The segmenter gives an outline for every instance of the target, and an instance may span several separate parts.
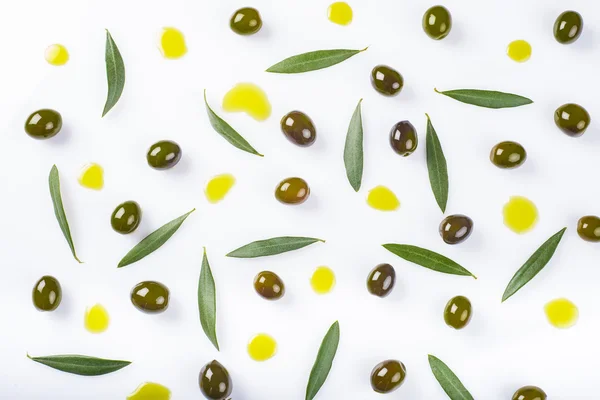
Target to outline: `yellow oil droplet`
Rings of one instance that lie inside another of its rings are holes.
[[[503,209],[504,220],[504,224],[513,231],[517,233],[524,233],[532,229],[536,225],[538,218],[538,213],[537,208],[534,203],[525,197],[517,196],[513,196],[505,205]]]
[[[66,64],[69,59],[69,55],[68,51],[64,45],[58,44],[52,44],[46,48],[45,53],[45,58],[48,63],[54,66],[61,66]]]
[[[235,177],[230,174],[223,174],[213,177],[207,184],[205,190],[205,194],[208,201],[213,204],[219,202],[224,199],[227,194],[235,183]]]
[[[249,342],[247,348],[248,353],[253,360],[258,361],[265,361],[271,358],[275,355],[277,348],[277,344],[274,338],[269,335],[264,333],[261,333],[254,336]]]
[[[94,306],[87,308],[85,313],[84,324],[87,330],[92,333],[101,333],[105,331],[108,327],[110,320],[109,315],[107,311],[103,306],[99,304],[95,304]]]
[[[377,210],[384,211],[393,211],[397,209],[400,205],[399,201],[395,194],[388,188],[384,186],[377,186],[370,190],[367,197],[367,203],[373,208]]]
[[[527,61],[530,57],[532,53],[532,47],[527,41],[523,40],[515,40],[508,45],[507,50],[507,55],[513,60],[517,62],[523,62]]]
[[[225,111],[232,112],[244,112],[253,118],[259,121],[264,121],[271,115],[271,105],[266,94],[261,88],[254,84],[250,83],[240,83],[235,86],[224,96],[222,106]]]
[[[93,163],[89,163],[82,168],[79,178],[79,182],[82,186],[90,189],[99,190],[103,189],[104,181],[104,173],[103,168],[99,164]]]
[[[579,316],[579,312],[577,306],[569,300],[565,298],[561,298],[550,301],[546,304],[544,308],[546,316],[551,325],[555,327],[564,329],[569,328],[575,325]]]
[[[161,384],[149,382],[145,382],[140,385],[134,392],[127,396],[126,400],[170,400],[171,396],[171,393],[169,389]]]
[[[311,285],[314,291],[319,294],[327,294],[332,290],[335,285],[335,275],[333,271],[329,268],[325,266],[319,266],[314,272],[310,280]]]
[[[187,48],[185,38],[182,32],[176,28],[170,27],[164,27],[161,32],[159,42],[159,48],[163,56],[168,59],[177,59],[183,57],[187,52]]]
[[[353,16],[353,11],[349,4],[345,2],[335,2],[330,5],[328,9],[328,17],[331,22],[341,25],[347,25],[351,23]]]

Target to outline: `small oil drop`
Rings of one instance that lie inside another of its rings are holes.
[[[532,229],[536,225],[538,218],[538,212],[537,208],[533,202],[526,198],[521,196],[513,196],[505,205],[503,209],[504,223],[506,226],[514,232],[519,234],[524,233]]]
[[[159,48],[163,56],[168,59],[177,59],[183,57],[187,52],[187,47],[184,35],[181,31],[175,28],[171,27],[166,27],[162,29],[159,40]]]
[[[214,177],[208,182],[205,189],[205,193],[207,200],[211,203],[217,203],[223,200],[235,183],[235,177],[230,174],[222,174]]]
[[[345,2],[334,2],[329,6],[328,11],[328,18],[330,21],[339,25],[348,25],[352,22],[353,16],[353,11],[349,4]]]
[[[85,328],[92,333],[102,333],[108,328],[110,320],[109,315],[107,311],[103,306],[99,304],[95,304],[95,305],[86,309],[84,321]]]
[[[261,333],[254,336],[249,342],[247,348],[248,353],[251,358],[256,361],[265,361],[271,358],[276,354],[277,348],[277,344],[275,339],[269,335],[264,333]]]
[[[335,285],[335,275],[333,271],[329,268],[325,266],[319,266],[314,272],[310,280],[311,285],[314,291],[318,294],[327,294],[332,290]]]
[[[126,400],[170,400],[171,396],[171,393],[169,389],[161,384],[149,382],[145,382],[138,386],[136,390],[128,396],[127,396]]]
[[[523,40],[515,40],[508,45],[507,50],[507,55],[513,60],[517,62],[523,62],[527,61],[530,57],[532,53],[532,47],[527,41]]]
[[[400,205],[399,201],[395,194],[388,188],[384,186],[377,186],[370,190],[367,197],[367,203],[373,208],[377,210],[384,211],[393,211],[397,209]]]
[[[93,163],[89,163],[84,166],[81,171],[80,175],[78,179],[80,184],[84,187],[91,189],[98,190],[102,190],[104,183],[104,173],[103,168],[99,164]]]
[[[550,324],[557,328],[566,329],[575,325],[579,316],[579,312],[577,306],[569,300],[565,298],[558,298],[547,303],[544,308],[546,316]]]
[[[60,66],[64,65],[68,62],[69,58],[69,53],[66,47],[60,44],[52,44],[46,48],[45,53],[45,58],[47,62],[51,65],[56,66]]]
[[[254,84],[250,83],[240,83],[235,86],[224,96],[222,106],[225,111],[230,112],[244,112],[253,118],[258,121],[265,121],[271,114],[271,105],[266,94],[261,88]]]

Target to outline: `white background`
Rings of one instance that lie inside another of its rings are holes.
[[[155,381],[170,387],[174,399],[201,399],[197,381],[200,368],[215,357],[229,369],[234,383],[233,400],[303,399],[308,376],[322,338],[333,321],[340,321],[341,339],[334,366],[317,399],[380,399],[369,387],[371,367],[387,358],[403,360],[408,372],[404,385],[387,399],[446,399],[430,371],[426,354],[435,354],[453,369],[477,400],[509,400],[516,389],[529,383],[542,387],[552,400],[597,399],[598,316],[599,245],[584,242],[575,234],[578,217],[600,213],[597,177],[600,131],[594,121],[582,138],[572,139],[555,128],[552,111],[565,102],[584,105],[595,120],[599,114],[598,77],[600,34],[600,7],[592,0],[546,0],[444,1],[454,19],[449,37],[435,42],[422,33],[421,18],[431,1],[353,0],[354,22],[348,27],[335,26],[325,18],[329,0],[255,1],[125,1],[4,1],[0,17],[2,68],[0,79],[2,214],[0,238],[2,300],[0,331],[0,399],[122,399],[144,381]],[[450,191],[447,213],[466,213],[476,223],[471,238],[459,246],[444,245],[436,230],[443,217],[430,190],[425,161],[425,112],[429,112],[448,159]],[[25,359],[26,351],[33,355],[75,353],[135,361],[131,366],[111,375],[89,378],[61,373]],[[370,50],[330,69],[292,76],[263,73],[264,69],[287,56],[316,49],[366,47]],[[218,354],[203,333],[198,319],[196,289],[203,247],[207,247],[218,291],[218,335],[222,351]],[[342,159],[346,128],[358,99],[364,98],[365,164],[362,190],[356,194],[347,182]],[[477,275],[479,280],[436,273],[401,260],[379,246],[390,241],[423,246],[450,256]],[[565,225],[569,228],[555,256],[543,272],[505,304],[500,303],[502,292],[515,271],[541,243]],[[260,123],[243,114],[225,114],[220,107],[221,98],[234,83],[252,81],[265,89],[274,108],[270,120]],[[263,259],[241,260],[223,257],[229,251],[253,240],[282,235],[316,236],[328,241],[296,252]],[[434,93],[434,89],[491,88],[529,96],[536,103],[515,109],[487,110],[459,103]],[[104,56],[105,28],[110,30],[124,58],[127,78],[123,97],[105,119],[100,118],[106,95]],[[118,270],[115,265],[130,248],[148,233],[196,206],[197,210],[163,248],[136,264]],[[172,290],[169,311],[157,316],[142,314],[130,304],[129,290],[141,280],[160,280]],[[501,209],[511,195],[526,195],[538,205],[541,219],[533,231],[520,236],[503,226]],[[279,118],[292,109],[304,110],[313,120],[319,133],[315,146],[303,149],[290,144],[279,131]],[[60,169],[64,202],[82,266],[74,261],[53,214],[46,178],[54,162]],[[213,107],[266,156],[262,159],[234,148],[211,129],[201,100],[204,87]],[[63,131],[51,141],[34,141],[24,133],[22,124],[29,113],[44,106],[61,111],[64,121]],[[56,313],[38,313],[31,304],[31,287],[45,273],[60,279],[64,298]],[[580,322],[571,330],[559,331],[547,324],[542,307],[547,301],[564,295],[580,306]],[[519,170],[501,171],[488,162],[490,147],[502,140],[517,140],[528,150],[528,160]],[[183,159],[173,170],[158,172],[146,166],[146,148],[160,139],[176,140],[183,149]],[[112,231],[108,218],[116,205],[132,198],[145,210],[141,226],[133,235],[121,236]],[[400,96],[388,99],[373,91],[368,78],[372,67],[382,62],[402,72],[406,84]],[[388,146],[388,132],[393,124],[407,118],[417,127],[421,143],[409,158],[398,157]],[[574,45],[559,45],[552,36],[553,21],[565,9],[579,10],[585,21],[584,33]],[[302,176],[313,191],[307,203],[294,207],[278,204],[272,193],[277,183],[288,176]],[[389,261],[397,270],[397,287],[387,299],[369,296],[364,285],[370,269]],[[164,60],[156,47],[156,35],[164,25],[182,29],[190,51],[182,60]],[[243,38],[229,31],[229,18],[235,9],[249,4],[259,9],[265,24],[258,35]],[[457,294],[469,296],[475,309],[471,324],[460,332],[443,324],[444,303]],[[273,270],[284,279],[288,291],[282,301],[268,303],[254,293],[251,280],[262,269]],[[263,331],[278,339],[279,353],[266,363],[255,363],[245,352],[249,337]],[[367,191],[380,183],[391,188],[402,202],[398,212],[380,213],[364,204]],[[202,192],[209,177],[226,172],[236,175],[237,183],[223,203],[209,205]],[[98,301],[112,314],[108,332],[96,336],[83,329],[84,309]],[[309,276],[317,265],[329,265],[337,274],[337,286],[331,294],[319,297],[310,289]],[[98,193],[81,187],[76,179],[82,165],[93,160],[105,168],[105,188]],[[50,43],[64,43],[72,54],[68,65],[58,68],[45,64],[43,51]],[[517,65],[504,54],[507,43],[526,38],[534,48],[529,62]]]

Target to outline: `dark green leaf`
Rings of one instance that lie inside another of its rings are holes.
[[[301,237],[289,237],[285,236],[256,241],[243,246],[227,254],[227,257],[242,258],[252,258],[275,255],[299,249],[307,246],[316,242],[325,242],[324,240],[315,238]]]
[[[321,50],[304,53],[287,58],[280,62],[268,68],[266,71],[274,73],[286,73],[286,74],[307,72],[326,68],[338,64],[359,53],[366,51],[367,48],[360,50],[337,49],[331,50]]]
[[[428,115],[426,113],[427,119],[426,144],[426,155],[430,184],[437,203],[442,211],[445,212],[448,198],[449,184],[446,160],[439,139]]]
[[[502,298],[502,302],[504,302],[518,291],[539,273],[543,269],[553,256],[567,228],[565,227],[551,237],[539,247],[515,274],[507,286]]]
[[[362,98],[358,103],[353,114],[348,128],[344,151],[344,161],[348,180],[355,191],[360,189],[363,171],[363,132],[361,110]]]
[[[205,248],[202,263],[198,286],[198,304],[200,320],[203,329],[206,335],[218,351],[219,347],[216,332],[216,291],[214,279],[211,271],[206,252]]]
[[[107,374],[121,369],[132,363],[129,361],[111,360],[79,355],[57,355],[38,357],[32,357],[27,354],[28,358],[36,362],[40,363],[57,370],[78,375],[89,376],[94,376]]]
[[[533,103],[533,101],[528,98],[513,94],[495,91],[472,89],[462,89],[446,91],[440,91],[433,89],[438,93],[445,95],[461,102],[487,108],[497,109],[502,108],[508,108],[521,106]]]
[[[429,250],[415,246],[402,244],[384,244],[383,247],[394,254],[406,260],[435,271],[449,274],[465,276],[471,276],[477,280],[476,276],[454,261],[444,256]]]
[[[312,400],[316,395],[326,380],[332,366],[333,361],[335,357],[338,346],[340,335],[339,323],[336,320],[332,325],[325,336],[322,342],[312,369],[310,375],[306,390],[306,395],[305,400]]]
[[[64,236],[67,241],[73,256],[79,263],[83,262],[77,257],[68,222],[64,209],[61,194],[59,172],[55,164],[50,170],[49,181],[49,187],[55,215]]]
[[[125,82],[125,70],[123,60],[117,46],[108,30],[106,30],[107,37],[106,39],[105,58],[108,87],[108,91],[107,98],[103,112],[102,117],[106,115],[117,103],[122,93]]]
[[[443,389],[451,400],[474,400],[472,396],[459,379],[446,364],[439,359],[432,355],[429,355],[428,358],[431,369],[435,377]]]

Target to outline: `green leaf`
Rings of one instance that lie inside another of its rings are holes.
[[[234,146],[249,153],[263,157],[263,155],[258,152],[235,130],[225,121],[218,116],[210,107],[207,102],[206,95],[206,89],[204,92],[204,99],[209,120],[214,130],[218,133]]]
[[[123,91],[125,80],[125,70],[123,60],[117,46],[108,30],[106,30],[107,37],[106,39],[105,58],[108,87],[108,92],[106,101],[102,116],[103,117],[116,105]]]
[[[476,276],[457,263],[450,259],[433,251],[415,246],[403,244],[384,244],[383,247],[394,254],[406,260],[435,271],[449,274],[465,276],[471,276],[477,280]]]
[[[428,355],[429,363],[432,371],[435,377],[443,389],[451,400],[474,400],[472,396],[464,386],[460,380],[444,362],[432,355]]]
[[[173,236],[174,233],[178,230],[185,220],[196,209],[192,209],[191,211],[167,223],[147,236],[129,251],[118,264],[118,268],[124,267],[140,260],[158,249]]]
[[[300,73],[323,69],[340,63],[353,56],[367,50],[367,48],[360,50],[337,49],[331,50],[321,50],[304,53],[287,58],[280,62],[275,64],[267,69],[266,72],[291,74],[292,73]]]
[[[543,269],[553,256],[567,228],[565,227],[551,237],[538,248],[515,274],[507,286],[502,297],[502,302],[504,302],[518,291],[539,273]]]
[[[121,369],[132,363],[129,361],[111,360],[79,355],[57,355],[38,357],[32,357],[27,353],[28,358],[34,361],[64,372],[85,376],[95,376],[107,374]]]
[[[68,222],[64,209],[61,194],[59,172],[55,164],[52,166],[49,176],[49,187],[55,215],[64,236],[67,241],[73,256],[79,263],[83,262],[77,257]]]
[[[482,107],[495,109],[516,107],[534,103],[531,99],[514,94],[495,91],[472,89],[462,89],[446,91],[440,91],[433,89],[438,93],[449,97],[464,103],[470,104]]]
[[[216,292],[215,283],[208,260],[205,247],[204,252],[198,286],[198,305],[200,321],[203,329],[206,335],[218,351],[219,347],[216,332]]]
[[[347,177],[351,185],[357,193],[360,189],[363,172],[363,132],[361,110],[362,98],[358,103],[353,114],[348,128],[344,151],[344,160]]]
[[[315,238],[303,237],[293,237],[286,236],[282,237],[277,237],[253,242],[243,246],[227,254],[226,257],[243,258],[252,258],[275,255],[299,249],[317,242],[325,242],[324,240]]]
[[[445,213],[448,197],[449,184],[446,160],[439,139],[428,115],[426,113],[427,119],[426,144],[426,154],[429,177],[431,187],[437,203],[441,210]]]
[[[338,346],[340,334],[339,324],[337,320],[332,325],[325,336],[318,351],[317,357],[311,371],[306,390],[306,395],[305,400],[312,400],[316,395],[326,380],[332,366],[333,361],[335,357]]]

